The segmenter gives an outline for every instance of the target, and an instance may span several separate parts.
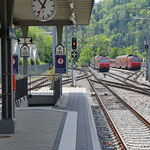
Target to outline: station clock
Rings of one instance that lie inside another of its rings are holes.
[[[51,19],[53,19],[51,18],[55,15],[56,11],[56,0],[31,0],[31,6],[33,15],[40,21],[47,21]]]

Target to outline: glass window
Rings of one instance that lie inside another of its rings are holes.
[[[132,62],[140,62],[140,59],[138,58],[136,59],[132,59]]]
[[[104,63],[105,62],[109,62],[109,60],[107,59],[101,59],[101,62]]]

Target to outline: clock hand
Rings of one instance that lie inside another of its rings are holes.
[[[45,8],[45,7],[40,0],[37,1],[42,5],[43,8]]]
[[[42,6],[42,10],[44,8],[47,0],[45,0]]]
[[[43,3],[41,8],[38,12],[39,15],[40,13],[40,12],[45,6],[47,0],[45,0],[44,3]]]

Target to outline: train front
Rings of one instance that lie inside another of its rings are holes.
[[[132,59],[131,66],[132,64],[132,69],[135,70],[140,70],[141,68],[141,58],[137,56],[138,57],[133,57]]]
[[[110,58],[108,57],[101,57],[100,55],[99,60],[99,71],[102,72],[108,72],[110,68]]]

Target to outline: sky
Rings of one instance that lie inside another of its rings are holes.
[[[95,0],[96,4],[97,3],[102,0]]]

